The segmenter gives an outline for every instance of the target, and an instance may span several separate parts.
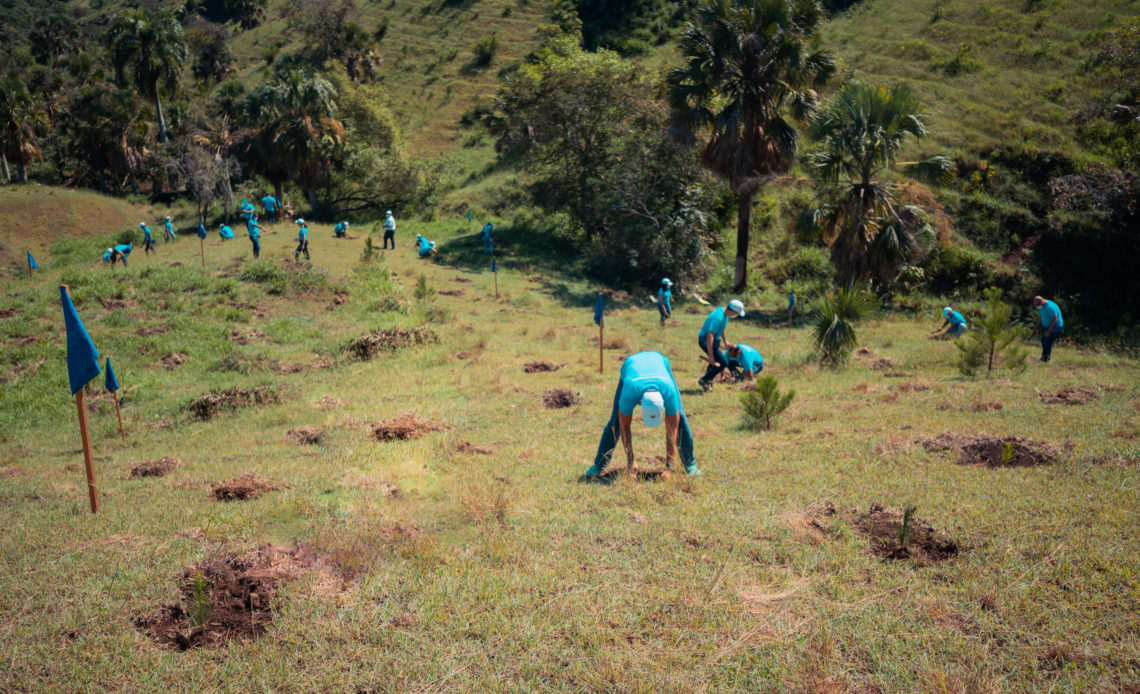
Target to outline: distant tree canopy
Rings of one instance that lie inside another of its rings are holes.
[[[161,101],[161,91],[176,92],[188,55],[188,51],[181,25],[171,12],[160,10],[150,13],[140,10],[124,10],[116,17],[109,30],[107,40],[117,82],[121,85],[132,83],[142,96],[154,99],[160,142],[166,143],[168,139]]]

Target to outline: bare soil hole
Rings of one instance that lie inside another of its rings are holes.
[[[473,356],[472,352],[464,350],[460,352],[455,355],[457,359],[464,360],[469,359]]]
[[[547,409],[556,409],[570,407],[579,404],[580,400],[578,396],[568,389],[560,388],[553,388],[548,390],[543,394],[542,399],[544,404]]]
[[[870,368],[874,370],[891,370],[895,369],[895,363],[889,358],[882,358],[870,364]]]
[[[524,373],[530,373],[553,372],[562,368],[562,365],[558,365],[545,361],[532,361],[534,362],[529,362],[524,365]]]
[[[931,390],[932,388],[931,384],[920,382],[906,382],[894,386],[894,389],[900,392],[923,392]]]
[[[1042,404],[1084,405],[1088,404],[1100,397],[1098,393],[1091,389],[1083,388],[1069,388],[1053,393],[1037,392]]]
[[[250,389],[234,388],[213,392],[193,400],[183,408],[194,419],[205,421],[210,419],[221,410],[230,410],[260,405],[276,403],[281,399],[276,387],[265,385]]]
[[[215,499],[219,501],[250,500],[258,498],[267,492],[277,490],[281,487],[258,477],[250,472],[235,479],[220,483],[212,488],[211,492]]]
[[[1003,403],[995,400],[979,400],[971,404],[970,409],[975,412],[1000,411],[1003,409]]]
[[[327,311],[332,311],[346,303],[349,299],[349,295],[343,292],[339,292],[334,296],[332,300],[326,308]]]
[[[174,370],[184,364],[188,360],[188,355],[184,353],[168,353],[161,358],[160,362],[163,368]]]
[[[373,427],[372,436],[379,441],[403,440],[416,439],[428,433],[443,430],[444,426],[422,419],[411,413],[405,413],[398,418],[380,422]]]
[[[856,356],[869,356],[873,354],[872,350],[865,347],[863,347],[856,350],[855,353]]]
[[[464,296],[465,292],[463,289],[454,289],[452,290],[439,290],[438,294],[446,296]]]
[[[160,606],[154,613],[136,618],[134,624],[159,645],[179,651],[221,645],[231,640],[253,640],[263,635],[271,623],[277,599],[277,589],[280,584],[317,565],[318,559],[306,550],[264,546],[255,553],[245,556],[229,554],[205,560],[198,564],[187,567],[178,580],[180,601]]]
[[[418,327],[409,329],[397,328],[386,329],[375,333],[366,334],[351,341],[344,349],[357,359],[364,361],[370,360],[380,352],[391,352],[408,347],[439,343],[439,339],[435,332],[425,327]]]
[[[939,533],[928,524],[917,518],[910,519],[905,537],[903,531],[903,515],[873,503],[868,512],[854,516],[852,523],[856,530],[870,539],[872,552],[883,559],[908,560],[918,566],[939,562],[956,556],[963,548],[955,541]]]
[[[287,439],[297,445],[315,445],[320,444],[324,436],[324,432],[316,427],[303,426],[288,431],[286,435]]]
[[[7,308],[3,309],[0,309],[0,319],[4,319],[9,318],[13,316],[22,311],[22,307],[15,306]]]
[[[467,441],[462,441],[456,446],[456,450],[461,453],[472,454],[490,455],[494,452],[492,448],[475,445]]]
[[[922,445],[929,451],[949,451],[958,452],[959,456],[957,461],[958,465],[983,465],[989,467],[1028,467],[1055,464],[1060,450],[1049,444],[1024,440],[1017,437],[973,437],[949,433],[945,433],[934,438],[921,441]]]
[[[138,462],[130,468],[129,479],[135,479],[147,477],[161,477],[176,468],[184,464],[181,460],[168,456],[164,456],[156,460]]]
[[[470,283],[472,280],[468,278],[460,277],[456,277],[451,280],[457,283]]]

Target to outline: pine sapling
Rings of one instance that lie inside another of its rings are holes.
[[[770,429],[772,425],[772,419],[782,413],[790,404],[794,398],[795,390],[789,390],[785,393],[781,393],[778,389],[777,379],[771,376],[766,376],[757,381],[755,390],[747,391],[741,395],[741,402],[745,413],[765,429]]]
[[[899,530],[898,538],[900,547],[906,548],[912,538],[914,516],[918,506],[909,503],[904,509],[902,523]]]
[[[428,285],[426,276],[421,273],[417,279],[414,295],[417,301],[422,304],[428,302],[432,297],[432,290]]]
[[[1013,307],[1001,301],[1001,291],[992,286],[984,292],[987,303],[984,315],[974,320],[975,328],[955,343],[959,351],[958,368],[963,375],[975,377],[984,365],[987,378],[999,363],[1012,374],[1019,374],[1025,369],[1027,352],[1017,343],[1025,337],[1023,328],[1011,325]]]
[[[374,245],[371,236],[367,236],[365,239],[364,248],[362,256],[362,260],[366,262],[370,261],[374,254]]]
[[[210,605],[207,582],[203,574],[200,571],[195,574],[191,587],[191,606],[190,613],[191,623],[195,626],[202,626],[206,623],[210,609]]]

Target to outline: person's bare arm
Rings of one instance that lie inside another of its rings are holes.
[[[706,346],[708,357],[707,362],[711,365],[715,365],[716,361],[713,349],[714,341],[714,337],[711,332],[706,334]]]
[[[755,382],[754,377],[754,373],[751,369],[745,372],[744,377],[747,384],[754,384]]]
[[[620,413],[618,414],[620,436],[626,455],[628,468],[634,468],[634,454],[632,444],[631,426],[632,416]]]
[[[678,432],[680,417],[679,413],[672,415],[665,415],[664,419],[666,440],[666,455],[665,464],[667,468],[671,468],[676,457],[676,443]]]

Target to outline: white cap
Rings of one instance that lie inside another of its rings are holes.
[[[740,300],[734,299],[729,302],[728,307],[731,311],[733,311],[737,313],[739,317],[745,317],[745,312],[743,304]]]
[[[661,283],[666,286],[672,286],[673,282],[668,278],[664,278]]]
[[[386,213],[386,215],[390,216],[392,215],[392,211],[391,210],[387,210]]]
[[[942,311],[942,315],[944,316],[948,315],[954,311],[951,307],[947,306]]]
[[[303,218],[299,218],[294,222],[297,224],[304,224],[304,220]]]
[[[165,217],[166,220],[170,220],[172,218],[169,216],[170,215],[166,216]]]
[[[140,227],[144,227],[145,229],[145,224],[144,222],[140,222],[139,225]]]
[[[343,221],[343,225],[344,223],[345,227],[347,227],[349,226],[349,222],[347,221]]]
[[[107,248],[107,252],[109,253],[114,251],[113,250],[112,248]]]
[[[664,411],[664,403],[662,395],[658,392],[654,391],[649,391],[644,394],[640,403],[643,422],[647,427],[655,427],[661,422]]]

